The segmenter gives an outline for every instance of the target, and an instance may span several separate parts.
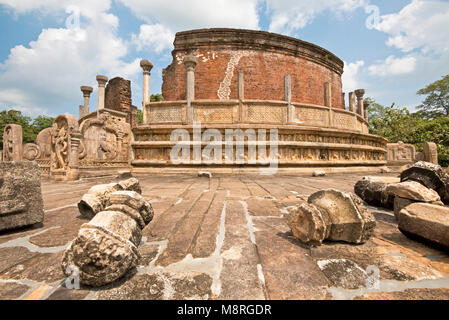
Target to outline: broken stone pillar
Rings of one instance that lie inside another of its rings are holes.
[[[355,184],[354,189],[355,194],[367,203],[371,205],[376,206],[392,209],[394,204],[395,195],[387,191],[387,187],[391,184],[400,183],[400,178],[384,177],[375,177],[365,176]]]
[[[356,113],[354,112],[356,112],[355,107],[356,102],[355,98],[355,94],[354,92],[350,92],[349,95],[349,111]]]
[[[105,86],[108,80],[108,77],[101,75],[97,75],[96,79],[98,83],[98,110],[103,109],[104,109],[105,105]]]
[[[142,102],[143,110],[143,123],[147,125],[148,121],[145,109],[146,105],[150,103],[151,102],[150,85],[150,81],[151,71],[153,67],[153,65],[150,61],[146,60],[141,60],[140,65],[143,70],[143,104]]]
[[[438,165],[438,148],[436,144],[432,142],[428,142],[424,144],[424,161],[434,164]]]
[[[372,236],[376,223],[374,218],[365,208],[361,200],[353,194],[349,193],[344,193],[333,189],[329,189],[312,194],[308,199],[308,203],[303,203],[296,209],[291,211],[288,219],[288,223],[294,235],[301,241],[307,244],[320,245],[324,240],[339,241],[360,244],[365,242]]]
[[[13,229],[43,222],[44,215],[44,211],[40,180],[40,168],[36,162],[22,161],[14,161],[10,162],[0,162],[0,231]]]
[[[80,112],[80,118],[84,117],[85,116],[90,112],[89,108],[90,100],[90,96],[93,91],[93,88],[88,86],[81,86],[80,88],[83,94],[84,99],[84,103],[82,113]],[[81,107],[80,110],[81,111]]]
[[[414,164],[410,167],[405,170],[401,173],[401,182],[410,181],[414,181],[418,182],[428,188],[436,191],[439,195],[442,201],[447,204],[449,203],[449,177],[439,165],[434,164],[422,161],[421,161]]]
[[[367,122],[369,119],[367,118],[369,118],[368,114],[370,105],[370,102],[368,100],[364,100],[364,114],[363,116]]]
[[[109,198],[109,206],[97,214],[89,223],[82,225],[77,237],[64,253],[62,263],[62,271],[69,277],[76,267],[79,271],[80,283],[96,287],[108,284],[124,276],[128,271],[137,266],[140,256],[138,249],[142,237],[141,230],[152,221],[154,214],[151,204],[144,199],[140,194],[132,191],[118,191],[111,194]]]
[[[363,89],[359,89],[355,91],[355,94],[357,98],[357,113],[363,117],[364,115],[364,102],[363,97],[365,93],[365,90]]]
[[[407,236],[415,240],[419,240],[428,244],[435,245],[440,248],[449,249],[449,208],[433,204],[423,203],[415,203],[410,205],[409,205],[400,211],[397,216],[399,230]]]
[[[346,109],[346,103],[345,94],[346,93],[342,92],[342,103],[343,109],[347,110]]]
[[[3,137],[3,161],[22,161],[22,126],[15,124],[9,124],[5,126]]]
[[[109,197],[113,192],[126,190],[136,192],[140,194],[142,192],[140,187],[139,182],[136,178],[130,178],[130,179],[116,183],[105,184],[93,186],[86,194],[84,194],[82,198],[78,204],[78,208],[80,213],[82,217],[89,219],[93,218],[97,213],[103,210],[108,206],[109,202]]]
[[[195,76],[194,71],[196,66],[198,62],[198,58],[194,56],[187,56],[182,59],[187,71],[186,86],[187,113],[187,123],[192,123],[194,119],[193,118],[193,111],[191,106],[191,102],[195,99]]]

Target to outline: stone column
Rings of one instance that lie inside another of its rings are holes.
[[[364,100],[363,105],[364,103],[364,117],[367,122],[368,120],[368,114],[370,103],[368,100]]]
[[[365,93],[365,90],[363,89],[359,89],[355,91],[355,94],[357,98],[357,113],[363,117],[364,115],[364,108],[363,97]]]
[[[151,81],[150,80],[151,71],[153,67],[153,65],[150,61],[146,60],[141,60],[140,65],[143,70],[143,101],[142,105],[143,109],[143,124],[147,124],[149,119],[147,119],[146,105],[151,102],[150,85]]]
[[[329,82],[325,82],[324,85],[324,94],[325,106],[329,108],[329,115],[328,119],[329,123],[329,127],[332,127],[333,125],[333,121],[332,102],[332,88],[330,83]]]
[[[349,111],[353,112],[357,112],[355,110],[355,94],[354,92],[350,92],[349,95]]]
[[[109,79],[105,76],[101,75],[97,75],[96,79],[98,83],[98,110],[103,109],[104,109],[105,105],[105,86],[108,80]]]
[[[191,106],[191,102],[195,99],[195,76],[194,71],[196,66],[198,62],[198,58],[194,56],[187,56],[182,59],[187,71],[186,84],[186,89],[187,111],[187,123],[193,123],[193,111]]]
[[[345,94],[346,93],[342,92],[342,105],[345,110],[346,110],[346,105]]]
[[[239,116],[239,123],[243,122],[245,118],[245,116],[246,110],[244,110],[245,108],[242,102],[245,99],[244,94],[244,72],[239,72],[238,75],[238,91],[239,107],[238,114],[239,112],[238,118]]]
[[[284,76],[284,100],[288,103],[287,110],[287,123],[293,123],[294,121],[295,114],[294,113],[294,106],[292,106],[292,90],[291,75],[289,74]]]
[[[80,118],[90,113],[89,112],[90,96],[93,91],[93,88],[89,86],[81,86],[80,88],[83,94],[84,100],[84,102],[82,114],[82,116],[80,112]]]
[[[79,148],[82,137],[82,135],[77,129],[76,131],[72,131],[72,133],[70,137],[70,147],[68,156],[68,160],[69,164],[68,165],[67,180],[69,181],[78,180],[79,178]]]

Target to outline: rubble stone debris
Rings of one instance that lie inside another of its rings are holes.
[[[8,230],[35,224],[42,222],[44,217],[44,208],[41,190],[40,175],[40,168],[36,162],[22,161],[13,161],[9,162],[0,162],[0,231],[4,230]]]
[[[312,176],[315,177],[322,177],[326,176],[326,172],[322,170],[317,170],[313,172]]]
[[[423,203],[413,203],[400,211],[397,217],[399,230],[407,236],[416,239],[442,247],[449,251],[449,208],[433,204]]]
[[[136,178],[130,178],[130,179],[122,181],[118,183],[114,183],[98,185],[91,187],[87,193],[83,195],[82,199],[78,202],[78,208],[81,215],[85,218],[89,219],[93,218],[96,214],[104,209],[108,205],[109,195],[114,192],[123,190],[134,191],[141,194],[141,190],[139,182]]]
[[[203,177],[212,178],[212,174],[209,172],[198,172],[198,177]]]
[[[337,241],[360,244],[365,242],[370,238],[374,231],[376,224],[374,217],[367,211],[362,202],[357,196],[351,193],[344,193],[334,189],[329,189],[314,193],[308,199],[308,203],[303,203],[291,211],[288,217],[288,224],[292,231],[295,237],[305,244],[314,245],[321,245],[324,240]]]
[[[79,279],[82,284],[96,287],[108,284],[120,278],[137,265],[140,255],[137,249],[142,239],[141,230],[152,221],[154,214],[151,204],[144,199],[141,195],[133,191],[117,191],[109,194],[109,206],[99,213],[88,223],[82,225],[77,237],[63,254],[62,269],[67,276],[71,276],[76,267],[79,271]]]
[[[393,194],[394,196],[416,201],[423,202],[433,202],[440,201],[440,197],[437,192],[433,190],[428,188],[417,182],[413,181],[408,181],[395,184],[389,184],[386,188],[386,192],[389,194]]]
[[[430,203],[438,205],[445,205],[441,202],[440,197],[436,191],[427,188],[421,184],[417,182],[413,181],[407,181],[401,183],[388,185],[386,190],[389,194],[393,194],[395,196],[394,203],[394,213],[396,218],[401,210],[407,206],[413,203],[419,202]]]
[[[131,170],[119,170],[118,173],[118,178],[121,179],[127,179],[132,177],[132,175]]]
[[[444,203],[449,204],[449,177],[439,165],[434,164],[427,162],[421,161],[416,163],[409,168],[405,170],[401,174],[401,182],[410,181],[415,181],[420,183],[426,187],[434,190],[440,195],[441,199]]]
[[[399,183],[401,179],[389,177],[385,177],[365,176],[355,184],[354,189],[355,194],[357,195],[367,203],[371,205],[376,206],[387,208],[393,208],[394,204],[394,200],[395,196],[387,191],[387,187],[391,184]]]

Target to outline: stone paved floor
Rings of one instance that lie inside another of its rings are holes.
[[[139,175],[144,197],[152,201],[156,217],[143,231],[143,243],[139,248],[142,258],[139,267],[118,282],[102,288],[74,290],[65,289],[60,263],[63,251],[85,221],[80,218],[76,204],[84,193],[95,184],[119,181],[112,178],[98,178],[69,183],[43,181],[42,188],[46,213],[43,225],[35,228],[0,234],[0,299],[445,299],[449,299],[449,255],[409,239],[398,231],[392,212],[369,207],[377,219],[376,235],[366,244],[357,246],[340,243],[325,243],[322,247],[310,248],[302,246],[291,234],[284,218],[288,207],[298,204],[297,195],[308,195],[320,189],[335,188],[344,191],[352,191],[354,183],[363,175],[344,174],[318,178],[303,176],[216,176],[211,179],[188,176]],[[366,288],[366,280],[374,277],[379,270],[380,280],[374,288]]]

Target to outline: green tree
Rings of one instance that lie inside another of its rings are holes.
[[[435,119],[439,117],[445,116],[449,116],[449,75],[445,75],[441,80],[436,81],[432,83],[426,87],[418,91],[417,94],[427,96],[423,103],[417,107],[422,112],[422,116],[428,119]]]

